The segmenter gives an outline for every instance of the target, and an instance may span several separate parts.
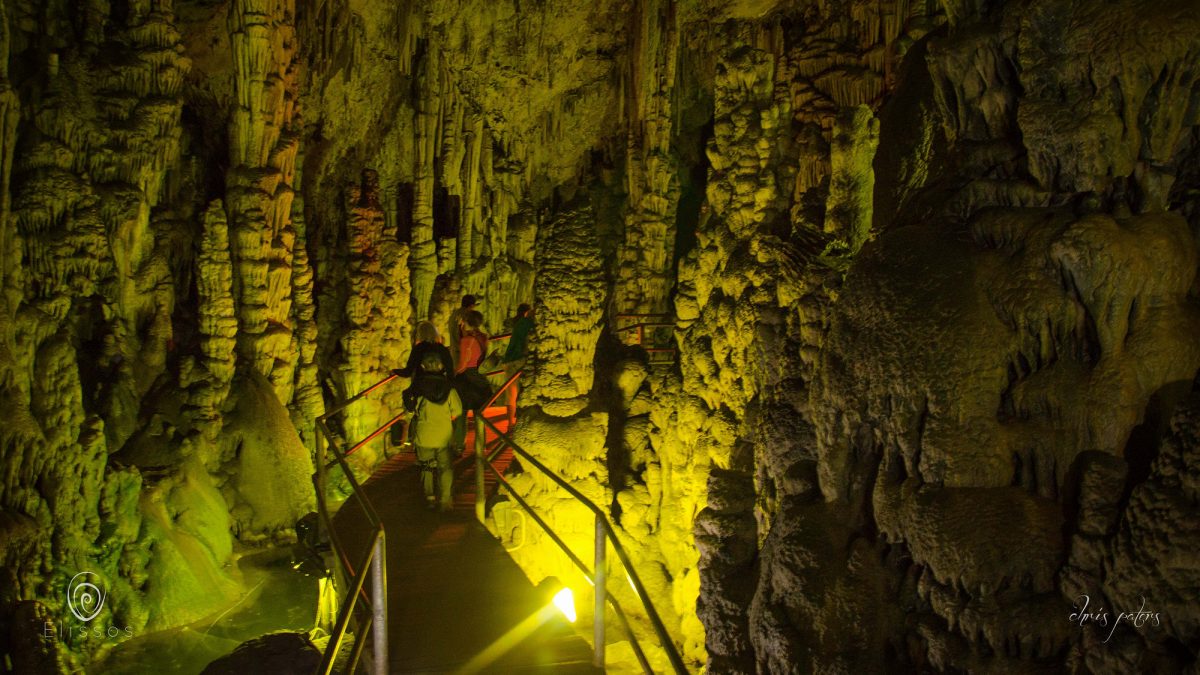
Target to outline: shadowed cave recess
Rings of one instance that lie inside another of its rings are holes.
[[[1196,673],[1200,642],[1200,293],[1200,12],[1191,0],[0,0],[0,652],[0,673],[95,671],[124,640],[179,628],[236,607],[252,590],[242,562],[294,543],[296,521],[314,509],[315,418],[406,362],[416,320],[431,319],[444,334],[463,293],[475,293],[493,334],[523,301],[536,311],[515,439],[609,511],[689,669],[714,673]],[[517,472],[512,484],[589,556],[592,515],[545,481]],[[119,635],[74,635],[66,588],[85,569],[108,594],[97,621]],[[662,315],[669,360],[624,343],[619,314]],[[400,410],[399,387],[353,410],[337,433],[357,440]],[[532,580],[568,573],[549,541],[533,533],[512,555]],[[351,457],[364,478],[385,458],[378,444]]]

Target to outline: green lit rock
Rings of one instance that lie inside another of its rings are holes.
[[[233,411],[228,415],[223,439],[228,477],[224,492],[233,506],[229,524],[244,538],[277,534],[291,529],[299,518],[313,509],[315,498],[310,479],[314,471],[309,453],[301,442],[287,410],[281,405],[267,382],[261,376],[251,375],[240,380],[235,386]]]
[[[195,465],[164,479],[141,495],[142,528],[135,546],[142,552],[145,569],[141,590],[148,615],[146,627],[151,630],[186,624],[217,611],[235,600],[242,589],[229,575],[226,565],[232,545],[232,532],[228,509],[208,474]]]

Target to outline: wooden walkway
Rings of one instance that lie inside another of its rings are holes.
[[[456,465],[455,509],[448,514],[425,510],[414,453],[406,451],[386,461],[364,487],[384,523],[386,529],[390,673],[476,672],[499,673],[549,672],[599,673],[591,664],[591,650],[557,611],[545,611],[548,603],[490,533],[474,519],[474,459],[469,449]],[[349,501],[334,519],[336,529],[350,550],[363,550],[366,535],[362,513]]]

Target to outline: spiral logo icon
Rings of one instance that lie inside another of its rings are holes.
[[[105,591],[97,585],[88,581],[88,577],[98,577],[93,573],[86,571],[77,574],[72,578],[68,586],[68,606],[73,615],[81,621],[86,623],[96,617],[102,609],[106,596]]]

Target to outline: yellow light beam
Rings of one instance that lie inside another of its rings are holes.
[[[460,675],[469,675],[480,672],[528,637],[559,610],[553,602],[548,604],[516,625],[469,661],[460,669],[456,672]]]

